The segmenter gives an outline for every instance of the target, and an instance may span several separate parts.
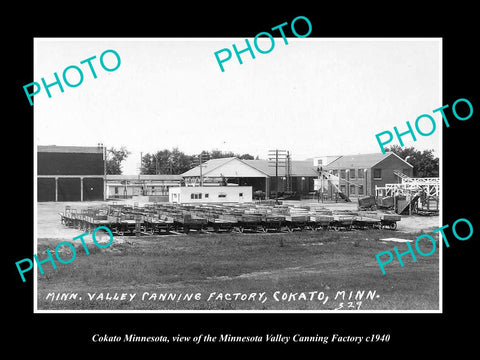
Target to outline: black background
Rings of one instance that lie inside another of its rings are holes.
[[[312,356],[319,357],[333,350],[339,357],[345,349],[371,356],[416,356],[422,352],[431,355],[445,349],[461,349],[461,354],[474,347],[477,333],[474,318],[480,299],[476,296],[478,243],[480,230],[473,204],[477,200],[476,169],[476,126],[480,111],[478,99],[478,42],[474,32],[478,27],[474,6],[457,2],[425,7],[405,2],[385,3],[378,7],[359,2],[352,5],[344,2],[328,6],[320,4],[302,6],[297,3],[275,3],[262,9],[245,3],[225,3],[208,7],[205,2],[193,6],[183,3],[180,10],[160,3],[117,3],[104,6],[89,3],[57,6],[37,5],[9,9],[10,25],[4,24],[5,51],[2,59],[4,73],[7,79],[5,108],[4,127],[11,136],[4,136],[4,145],[10,147],[4,157],[4,170],[13,175],[8,180],[15,202],[4,203],[16,216],[4,217],[3,275],[9,285],[1,294],[5,303],[4,344],[25,354],[36,353],[45,356],[71,356],[85,351],[92,357],[98,351],[113,355],[117,350],[146,348],[158,357],[167,357],[165,350],[202,349],[225,356],[232,356],[232,352],[220,352],[227,345],[213,344],[198,345],[190,344],[98,344],[91,341],[92,334],[178,335],[191,336],[201,334],[263,335],[267,333],[314,335],[329,335],[334,334],[364,336],[387,333],[392,337],[388,343],[309,345]],[[26,99],[22,86],[33,81],[33,37],[227,37],[253,38],[256,34],[301,15],[311,20],[313,31],[309,37],[443,37],[443,104],[450,104],[446,112],[450,120],[450,128],[443,128],[443,224],[451,224],[459,218],[467,218],[474,224],[475,234],[467,241],[452,240],[443,253],[443,314],[419,314],[405,313],[383,314],[33,314],[33,280],[30,272],[25,283],[20,282],[14,262],[33,255],[33,109]],[[474,114],[468,121],[461,122],[453,118],[451,106],[457,98],[467,98],[473,104]],[[235,353],[243,348],[279,350],[293,349],[298,356],[305,345],[291,343],[287,344],[264,345],[230,344]],[[69,348],[68,352],[58,352],[61,347]]]

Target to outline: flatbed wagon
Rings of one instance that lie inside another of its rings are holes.
[[[115,235],[163,234],[181,232],[188,234],[191,230],[202,231],[227,232],[234,231],[242,232],[246,231],[255,232],[284,231],[325,230],[385,228],[395,230],[402,216],[396,214],[384,214],[373,211],[333,211],[318,207],[258,206],[245,204],[237,205],[228,204],[220,205],[202,205],[152,204],[143,207],[119,205],[118,204],[78,210],[66,205],[64,212],[59,213],[62,224],[68,227],[90,232],[99,226],[107,226]]]

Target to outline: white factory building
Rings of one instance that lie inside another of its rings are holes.
[[[184,186],[182,187],[169,187],[169,202],[174,203],[245,203],[252,202],[252,186]]]

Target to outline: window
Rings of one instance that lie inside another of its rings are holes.
[[[115,195],[118,195],[118,187],[114,187],[114,191]]]
[[[364,177],[365,172],[364,169],[358,169],[358,177],[359,179],[363,179]]]
[[[340,184],[340,191],[343,193],[347,192],[346,191],[346,187],[343,183],[341,186]]]
[[[382,178],[381,175],[381,169],[374,169],[374,179],[378,179],[377,180]]]
[[[340,177],[341,179],[345,179],[346,177],[346,173],[345,169],[341,169],[340,172]]]
[[[243,193],[239,193],[239,196],[242,197],[243,197]]]
[[[349,175],[350,179],[355,179],[356,175],[356,169],[350,169],[349,171]]]
[[[209,194],[207,192],[205,195],[204,193],[204,198],[209,198]]]
[[[221,193],[217,195],[219,196],[217,197],[222,198],[226,198],[226,194],[225,193]]]
[[[355,185],[351,184],[350,187],[350,193],[351,195],[355,194]]]
[[[364,195],[364,192],[363,185],[359,185],[358,190],[358,195]]]
[[[192,193],[191,195],[191,199],[192,199],[196,198],[193,196],[196,195]]]

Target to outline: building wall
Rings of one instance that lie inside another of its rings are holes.
[[[81,178],[65,178],[59,177],[57,183],[57,188],[58,196],[57,201],[81,201]]]
[[[83,201],[88,201],[103,200],[104,184],[103,178],[92,178],[83,178],[83,184],[82,188],[83,194]]]
[[[345,178],[340,178],[339,185],[340,189],[344,189],[343,193],[350,197],[366,196],[367,194],[370,195],[370,191],[365,191],[369,189],[369,181],[368,176],[369,170],[368,168],[366,173],[364,168],[350,168],[349,171],[345,171]]]
[[[55,201],[56,197],[55,193],[56,191],[55,186],[56,188],[55,178],[38,178],[37,181],[37,202]]]
[[[394,170],[400,170],[406,175],[412,177],[413,175],[413,168],[409,166],[395,155],[390,155],[372,167],[366,168],[366,172],[364,167],[356,167],[355,164],[348,169],[339,167],[332,169],[334,175],[340,176],[339,188],[349,197],[367,196],[375,195],[375,186],[384,186],[388,183],[394,183],[401,182],[400,178],[394,174]],[[380,171],[380,178],[374,178],[376,171]],[[333,189],[329,189],[329,195],[332,195],[334,191]],[[360,185],[362,186],[362,190],[360,190]]]
[[[37,201],[41,202],[46,201],[81,201],[104,200],[104,167],[103,152],[102,148],[80,147],[76,148],[68,147],[60,147],[54,150],[50,149],[42,151],[40,146],[37,150]]]
[[[248,186],[206,186],[202,187],[173,187],[169,189],[169,201],[173,203],[241,203],[252,202],[252,187]]]
[[[133,183],[124,184],[117,182],[107,182],[107,198],[128,198],[134,196],[140,195],[147,196],[168,196],[170,187],[176,187],[180,186],[180,181],[175,183],[171,181],[164,182],[162,181],[153,181],[147,182],[145,180],[143,184]]]
[[[103,153],[66,153],[44,152],[37,152],[37,170],[38,175],[104,175]]]
[[[292,188],[292,192],[303,195],[306,195],[313,191],[314,191],[314,180],[318,177],[314,177],[304,176],[305,177],[297,176],[291,176]],[[278,189],[279,193],[285,192],[287,180],[282,176],[278,176]],[[276,183],[276,178],[271,176],[270,181],[270,191],[274,192],[277,190]]]
[[[375,193],[375,186],[379,186],[382,187],[386,184],[396,183],[400,183],[401,179],[396,175],[394,174],[394,170],[398,170],[403,172],[406,176],[413,177],[413,168],[408,166],[408,165],[396,156],[393,155],[386,158],[374,166],[371,170],[370,177],[371,183],[371,187],[372,195],[376,194]],[[375,169],[381,170],[380,178],[375,178]]]

